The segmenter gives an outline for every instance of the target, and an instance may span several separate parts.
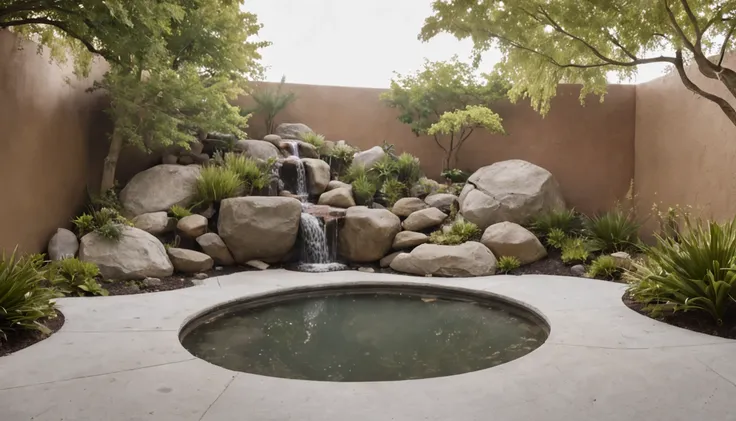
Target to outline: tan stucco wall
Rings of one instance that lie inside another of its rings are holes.
[[[23,252],[44,251],[48,240],[58,226],[70,226],[70,219],[84,202],[86,182],[90,176],[88,161],[90,140],[99,134],[99,129],[95,128],[95,120],[101,117],[99,96],[84,92],[91,82],[76,80],[69,68],[49,63],[47,55],[37,55],[37,46],[29,42],[22,42],[12,33],[0,29],[0,192],[2,196],[0,208],[0,250],[11,251],[17,244]],[[102,67],[98,66],[93,74],[99,76]],[[65,78],[69,78],[70,84],[65,83]]]
[[[682,206],[691,205],[704,216],[720,219],[733,218],[736,212],[736,127],[727,119],[718,106],[707,100],[696,96],[685,88],[677,74],[671,74],[637,87],[636,143],[635,153],[636,157],[635,176],[640,209],[646,213],[654,202],[661,202],[666,206],[678,204]],[[717,81],[707,80],[694,69],[689,69],[688,73],[695,82],[710,91],[729,99],[730,95]],[[736,56],[732,56],[727,62],[732,68],[736,65]],[[654,220],[648,221],[651,228]]]
[[[635,86],[612,85],[603,103],[591,96],[584,107],[579,104],[579,86],[561,86],[548,115],[543,118],[522,101],[514,105],[504,101],[492,107],[503,117],[508,136],[495,136],[480,132],[467,139],[458,158],[458,167],[471,171],[498,161],[514,158],[524,159],[549,169],[559,181],[568,202],[579,210],[590,213],[609,208],[616,200],[624,196],[633,177],[634,155]],[[395,145],[398,152],[409,152],[420,159],[427,175],[437,178],[443,166],[443,153],[430,138],[417,138],[407,126],[396,120],[397,113],[379,101],[381,90],[375,89],[289,84],[287,88],[297,94],[297,100],[277,117],[277,122],[302,122],[331,140],[344,140],[363,149],[379,145],[385,140]],[[264,134],[262,118],[254,116],[249,133],[260,136]],[[250,105],[249,98],[241,98],[238,103],[246,107]]]

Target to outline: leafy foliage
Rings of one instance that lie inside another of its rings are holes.
[[[430,234],[429,242],[433,244],[448,245],[455,245],[464,243],[468,241],[474,240],[481,235],[481,230],[476,224],[460,219],[458,219],[447,229],[438,230]]]
[[[177,220],[179,220],[185,217],[189,216],[193,215],[192,214],[191,210],[185,207],[179,205],[175,205],[170,208],[168,213],[172,216]]]
[[[92,208],[89,213],[85,213],[77,217],[72,221],[76,228],[79,238],[91,232],[95,232],[103,237],[113,241],[118,241],[122,233],[121,226],[132,225],[131,222],[121,215],[116,209],[110,208],[102,208],[98,210]]]
[[[586,236],[590,238],[591,244],[595,249],[605,252],[610,252],[630,250],[637,246],[639,225],[634,219],[632,215],[618,208],[596,216],[584,220],[584,232]]]
[[[564,263],[569,264],[583,263],[587,261],[590,255],[589,247],[588,246],[583,238],[567,238],[562,242],[561,254],[561,258]]]
[[[401,182],[395,179],[389,179],[384,182],[381,188],[381,192],[388,207],[392,207],[398,200],[407,196],[407,187]]]
[[[395,160],[389,155],[386,155],[377,162],[370,168],[369,172],[373,174],[381,183],[387,180],[396,178],[397,169],[397,165]]]
[[[289,105],[296,100],[296,95],[292,92],[284,92],[286,80],[285,75],[276,87],[270,86],[261,86],[252,92],[251,96],[256,104],[255,108],[244,112],[246,115],[251,113],[263,115],[265,122],[265,128],[268,134],[274,133],[275,129],[275,117]]]
[[[207,204],[218,203],[225,199],[239,196],[243,190],[243,183],[237,173],[230,168],[226,167],[209,166],[202,169],[196,183],[196,199],[199,203],[209,205]]]
[[[319,150],[324,146],[325,142],[325,136],[312,132],[305,132],[300,135],[303,141],[312,145]]]
[[[17,257],[17,249],[9,257],[3,254],[0,264],[0,338],[6,339],[8,333],[23,330],[36,330],[45,333],[49,333],[47,328],[38,321],[41,319],[55,317],[54,291],[43,286],[42,268],[44,263],[42,255],[32,255]]]
[[[553,209],[541,213],[535,216],[531,223],[531,230],[540,235],[545,235],[554,229],[559,230],[566,235],[571,235],[579,232],[581,227],[580,220],[573,209]]]
[[[68,258],[62,260],[51,262],[48,266],[45,273],[46,277],[56,289],[65,295],[76,295],[80,296],[91,295],[96,295],[107,296],[109,293],[98,283],[96,278],[100,275],[99,268],[93,263],[87,262],[83,262],[75,258]]]
[[[447,169],[441,172],[441,176],[450,182],[457,183],[462,183],[466,182],[470,175],[467,173],[459,169]]]
[[[370,205],[377,191],[376,183],[365,174],[359,176],[352,182],[353,192],[357,205]]]
[[[502,124],[502,120],[500,116],[485,106],[475,105],[469,105],[464,109],[460,109],[446,112],[426,131],[430,135],[442,134],[447,135],[458,135],[460,145],[476,128],[482,128],[492,133],[497,133],[501,134],[505,133]],[[461,137],[461,133],[468,133]]]
[[[395,162],[397,179],[408,187],[410,187],[416,183],[422,176],[421,164],[418,158],[406,152],[398,156]]]
[[[513,256],[503,256],[499,258],[497,267],[500,272],[506,274],[517,269],[522,265],[519,259]]]
[[[322,159],[329,163],[331,168],[331,171],[338,176],[342,176],[348,168],[352,165],[356,149],[346,144],[336,144],[335,146],[328,150],[326,154],[322,156]]]
[[[552,228],[547,232],[546,239],[546,244],[550,247],[557,249],[562,249],[563,245],[565,244],[565,240],[568,238],[566,234],[562,229],[558,228]]]
[[[611,256],[605,255],[607,256],[600,256],[593,260],[586,273],[587,276],[593,278],[615,279],[617,275],[621,273],[621,269],[618,265],[615,259]]]
[[[376,171],[371,172],[362,165],[355,163],[346,169],[345,174],[341,177],[341,181],[348,183],[352,183],[360,178],[372,178]]]
[[[266,162],[262,162],[257,160],[240,154],[226,153],[224,157],[224,167],[235,172],[242,183],[243,190],[249,195],[259,191],[268,186],[271,176],[271,171],[276,160],[272,159]]]

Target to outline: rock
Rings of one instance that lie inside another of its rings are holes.
[[[361,267],[357,270],[364,273],[375,273],[375,269],[374,269],[370,267]]]
[[[143,285],[147,288],[152,288],[157,287],[163,284],[162,280],[158,278],[152,277],[147,277],[142,281]]]
[[[201,154],[192,155],[192,157],[195,163],[200,165],[204,165],[208,163],[209,163],[210,159],[211,159],[209,155],[205,153],[199,153]]]
[[[376,146],[363,152],[360,152],[355,155],[353,162],[353,164],[361,165],[368,169],[372,168],[374,164],[381,160],[386,154],[380,146]]]
[[[617,267],[626,270],[632,270],[633,264],[632,258],[630,254],[625,252],[616,252],[609,255],[615,260]]]
[[[271,158],[277,159],[280,155],[278,148],[269,142],[258,140],[246,139],[248,140],[240,140],[236,143],[235,148],[243,152],[246,156],[265,161]]]
[[[305,158],[320,159],[320,154],[315,146],[306,142],[301,141],[297,141],[298,149],[300,158],[304,159]]]
[[[339,253],[350,262],[364,263],[377,261],[384,257],[391,248],[395,236],[401,230],[399,217],[386,210],[369,209],[363,206],[356,206],[348,209],[343,224],[338,236],[339,240]]]
[[[411,231],[420,231],[440,225],[447,217],[447,215],[436,208],[429,208],[417,211],[409,215],[403,223],[404,230]]]
[[[428,242],[430,238],[426,235],[421,233],[409,231],[403,231],[398,233],[394,239],[392,246],[393,250],[400,250],[414,247]]]
[[[457,277],[493,275],[496,271],[497,261],[492,252],[482,244],[477,242],[468,242],[463,244],[450,246],[427,244],[420,245],[410,253],[402,253],[395,257],[390,266],[394,270],[405,273],[427,276],[427,275]]]
[[[59,228],[49,242],[48,247],[49,258],[55,261],[75,257],[79,249],[79,242],[76,235],[71,231],[63,228]]]
[[[201,215],[195,214],[180,219],[177,224],[177,229],[183,234],[188,237],[192,238],[196,238],[201,236],[207,232],[208,222],[207,218]]]
[[[193,155],[198,155],[202,154],[204,149],[204,145],[202,142],[197,141],[189,143],[189,148],[188,152]]]
[[[198,245],[202,248],[203,252],[213,258],[214,262],[219,265],[230,266],[235,264],[235,261],[232,255],[222,239],[218,234],[212,233],[207,233],[195,238]]]
[[[208,219],[213,218],[216,212],[216,211],[213,205],[208,205],[210,206],[206,209],[202,211],[198,212],[198,214]]]
[[[284,190],[279,193],[280,198],[281,197],[292,198],[298,200],[300,200],[301,199],[299,195],[294,194],[286,190]]]
[[[391,264],[395,257],[402,253],[403,252],[395,252],[386,256],[380,260],[380,267],[383,268],[388,268]]]
[[[571,267],[571,272],[574,276],[578,276],[581,277],[585,275],[586,271],[585,265],[579,264]]]
[[[187,206],[193,201],[195,194],[195,185],[201,169],[197,166],[163,165],[158,165],[135,175],[120,193],[120,199],[126,214],[132,217],[147,213],[166,211],[173,205]]]
[[[327,185],[326,191],[331,191],[340,188],[346,188],[350,190],[352,193],[352,185],[341,181],[335,180],[331,180]]]
[[[481,242],[493,252],[495,256],[501,257],[505,256],[518,258],[522,265],[532,263],[541,259],[547,256],[547,252],[545,248],[534,234],[525,228],[515,223],[509,222],[501,222],[493,225],[487,228],[482,237]]]
[[[410,192],[410,196],[414,197],[423,198],[436,192],[440,190],[441,185],[437,181],[423,177],[416,183],[411,187]]]
[[[147,277],[166,277],[172,275],[173,267],[161,242],[154,236],[142,230],[133,227],[121,226],[121,238],[117,241],[112,241],[94,233],[86,234],[81,241],[79,255],[80,260],[97,264],[100,269],[101,274],[105,279],[128,280],[143,279]]]
[[[446,193],[437,193],[429,195],[424,199],[425,203],[431,207],[435,207],[445,213],[450,213],[452,209],[453,203],[457,207],[458,198],[455,195]]]
[[[323,205],[332,206],[342,208],[348,208],[356,206],[351,190],[346,188],[339,188],[334,190],[328,191],[322,194],[319,199],[318,204]]]
[[[295,139],[299,140],[302,139],[302,134],[305,133],[313,132],[313,130],[304,124],[298,123],[282,123],[277,126],[274,134],[279,136],[283,139]]]
[[[222,200],[219,213],[218,232],[237,262],[243,263],[255,259],[267,260],[279,259],[288,253],[294,245],[296,240],[300,222],[301,210],[301,204],[297,199],[282,197],[243,197]]]
[[[160,212],[156,212],[141,214],[132,219],[133,226],[154,235],[160,235],[169,231],[169,218],[167,212],[162,211]]]
[[[266,263],[259,260],[252,260],[245,263],[248,266],[261,270],[267,270],[270,266],[270,265]]]
[[[391,211],[398,216],[403,218],[407,217],[413,213],[420,210],[427,209],[429,206],[425,202],[418,198],[412,197],[402,198],[397,201],[392,208]]]
[[[220,271],[224,270],[224,267],[220,266],[217,266],[213,269],[216,271]]]
[[[198,273],[194,275],[193,278],[197,280],[204,280],[209,278],[209,275],[205,273]]]
[[[280,136],[272,134],[271,134],[264,136],[263,140],[272,144],[276,147],[279,148],[282,142],[282,138]]]
[[[180,165],[185,165],[183,166],[194,164],[195,160],[192,156],[188,155],[183,155],[185,156],[180,156],[176,162]]]
[[[191,250],[178,248],[168,248],[168,255],[176,271],[183,273],[194,273],[206,271],[212,269],[214,263],[212,258],[206,254]]]
[[[178,158],[176,155],[170,154],[164,154],[162,157],[162,164],[167,165],[176,165],[178,162]]]
[[[553,177],[547,170],[525,161],[519,160],[508,160],[484,167],[475,172],[468,180],[459,197],[460,213],[469,221],[484,229],[496,223],[505,221],[519,223],[524,223],[540,213],[555,209],[563,209],[565,205],[559,185]]]
[[[383,210],[387,210],[385,209],[387,208],[379,203],[375,202],[371,204],[371,208],[374,209]]]
[[[330,167],[328,163],[320,159],[305,158],[302,159],[305,169],[307,181],[307,189],[310,195],[319,195],[324,192],[330,180]]]

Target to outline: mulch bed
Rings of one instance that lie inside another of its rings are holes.
[[[0,341],[0,357],[11,354],[15,352],[23,349],[47,338],[51,335],[59,330],[63,325],[65,320],[64,315],[60,312],[56,310],[56,317],[54,318],[39,320],[39,322],[51,330],[51,334],[44,334],[38,331],[30,331],[8,332],[6,340]]]
[[[555,251],[549,251],[548,257],[528,265],[524,265],[517,269],[510,272],[509,275],[547,275],[570,276],[574,276],[571,271],[571,267],[564,264],[560,258],[559,252]]]

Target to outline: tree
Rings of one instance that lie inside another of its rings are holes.
[[[251,113],[257,113],[264,115],[266,134],[273,134],[275,129],[275,117],[289,105],[296,100],[296,95],[292,92],[284,92],[284,89],[286,80],[284,75],[277,87],[266,86],[258,88],[252,92],[251,96],[256,104],[252,110],[246,111],[246,114]]]
[[[440,134],[454,136],[457,141],[455,149],[459,150],[462,145],[473,132],[476,129],[481,128],[493,133],[497,133],[501,134],[505,133],[502,124],[502,120],[500,116],[485,106],[473,105],[469,105],[464,109],[445,112],[436,123],[431,126],[428,131],[429,135],[434,136]]]
[[[430,135],[445,154],[445,169],[450,169],[457,152],[468,137],[477,126],[462,127],[459,131],[450,130],[446,132],[438,129],[430,133],[430,128],[441,120],[443,114],[457,110],[465,110],[470,105],[480,105],[487,106],[505,97],[510,86],[496,74],[485,74],[478,78],[472,66],[454,57],[449,61],[425,62],[423,69],[409,75],[396,74],[389,91],[381,95],[382,100],[391,107],[400,110],[399,121],[410,125],[413,133],[418,136]]]
[[[732,96],[736,97],[736,72],[723,65],[725,55],[731,47],[736,26],[736,2],[729,0],[562,0],[555,1],[531,0],[500,1],[496,0],[436,0],[433,4],[434,15],[426,19],[420,38],[426,41],[443,32],[449,33],[460,39],[472,38],[477,62],[481,53],[495,47],[500,49],[504,59],[496,68],[514,84],[509,94],[513,101],[527,96],[536,110],[546,113],[558,83],[582,83],[581,101],[589,92],[604,96],[606,90],[607,72],[614,72],[625,79],[636,73],[636,66],[654,63],[665,63],[673,66],[687,89],[717,104],[736,126],[736,111],[725,98],[707,91],[686,74],[685,67],[692,61],[703,76],[721,82]]]

